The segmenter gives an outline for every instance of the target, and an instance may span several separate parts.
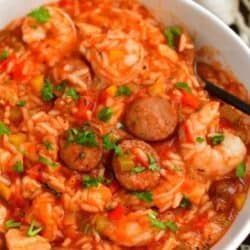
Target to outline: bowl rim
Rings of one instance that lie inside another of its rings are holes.
[[[250,49],[236,33],[218,17],[210,11],[204,7],[200,5],[194,1],[186,0],[177,0],[180,2],[187,5],[194,9],[194,10],[203,14],[211,21],[216,25],[217,25],[226,32],[227,32],[234,41],[239,44],[239,45],[244,51],[249,59],[249,65],[250,63]],[[235,235],[235,237],[230,240],[227,244],[223,250],[234,250],[238,248],[241,243],[245,240],[250,233],[250,216],[244,219],[247,221],[240,227]],[[243,208],[236,217],[229,229],[232,227],[235,221],[240,214],[244,208],[249,203],[250,205],[250,193],[248,189],[248,198],[245,203]],[[212,249],[217,249],[216,247],[222,240],[228,232],[228,230],[213,247]],[[222,248],[218,248],[218,250],[220,249],[222,250]]]

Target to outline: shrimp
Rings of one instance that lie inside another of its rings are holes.
[[[63,11],[55,7],[47,7],[50,17],[47,22],[43,24],[39,24],[33,17],[29,16],[25,17],[22,26],[22,37],[25,42],[35,51],[40,55],[42,59],[46,61],[50,66],[54,66],[56,63],[62,59],[64,55],[73,50],[76,43],[76,29],[74,24],[70,17]]]
[[[136,77],[142,68],[143,64],[144,54],[144,49],[142,45],[137,41],[126,34],[122,32],[112,31],[107,34],[103,34],[97,35],[93,37],[82,42],[80,46],[80,50],[86,57],[91,63],[94,70],[97,75],[108,84],[116,84],[121,85],[127,83]]]
[[[222,141],[218,143],[209,143],[209,138],[210,138],[217,134],[211,134],[209,133],[214,132],[218,129],[219,121],[219,103],[214,101],[213,101],[206,104],[202,109],[197,112],[192,114],[184,123],[180,130],[181,152],[184,160],[190,170],[207,177],[216,178],[227,174],[233,170],[239,164],[244,160],[247,151],[246,147],[240,138],[225,130],[222,135]]]
[[[120,219],[116,220],[109,220],[105,222],[105,228],[104,225],[101,231],[100,229],[100,233],[107,237],[111,240],[122,246],[131,247],[144,246],[153,241],[156,236],[159,232],[159,229],[152,227],[148,218],[148,215],[152,213],[152,210],[148,210],[140,211],[130,213],[126,215],[123,215]],[[103,223],[104,219],[103,217],[101,221]],[[97,223],[98,225],[98,220]]]

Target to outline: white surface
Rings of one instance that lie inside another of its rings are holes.
[[[217,18],[209,12],[196,4],[190,0],[140,0],[146,5],[151,8],[159,20],[167,24],[184,24],[190,33],[194,35],[198,47],[206,45],[210,45],[218,49],[223,55],[223,60],[242,82],[244,82],[250,91],[250,51],[246,45],[218,18]],[[250,232],[250,197],[248,197],[247,203],[236,220],[228,233],[223,238],[212,250],[235,250]],[[32,8],[40,4],[49,1],[43,0],[0,0],[0,26],[4,25],[12,19],[21,15],[23,15]]]

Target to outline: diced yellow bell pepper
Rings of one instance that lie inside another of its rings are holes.
[[[33,89],[36,93],[40,93],[44,85],[44,77],[43,75],[39,75],[37,76],[31,80],[31,85]]]
[[[117,86],[113,85],[109,87],[106,89],[106,93],[107,92],[109,96],[114,97],[117,91]]]
[[[7,201],[8,201],[11,195],[11,189],[6,185],[0,182],[0,196]]]
[[[122,50],[110,50],[109,53],[109,60],[114,61],[121,59],[123,56],[124,58],[125,52]]]
[[[243,207],[245,203],[247,196],[247,194],[245,193],[239,193],[235,195],[234,202],[235,207],[239,210],[241,210]]]
[[[26,135],[22,133],[17,133],[19,134],[13,134],[9,135],[9,139],[10,143],[17,147],[19,147],[19,146],[27,141],[27,137]]]
[[[99,216],[96,216],[95,224],[96,226],[96,230],[99,232],[105,231],[103,230],[108,226],[109,222],[107,218],[107,217],[101,215],[97,215]]]
[[[135,167],[135,163],[134,162],[130,157],[126,156],[120,156],[118,159],[120,166],[121,171],[126,172],[130,171]]]
[[[155,83],[148,88],[149,93],[151,96],[155,96],[163,94],[165,92],[165,88],[164,83],[161,79],[158,79]]]

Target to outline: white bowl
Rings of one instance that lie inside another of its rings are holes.
[[[201,7],[191,0],[141,0],[141,2],[151,9],[155,15],[162,23],[168,24],[179,24],[184,25],[194,37],[198,48],[209,45],[217,49],[221,54],[218,59],[230,70],[232,70],[241,82],[245,83],[249,91],[250,89],[250,77],[249,73],[250,67],[250,49],[219,19],[205,9]],[[248,195],[247,201],[243,209],[229,230],[213,249],[214,250],[235,250],[237,248],[250,232],[250,195]],[[0,0],[0,27],[4,27],[8,22],[17,17],[24,15],[33,8],[42,4],[51,1],[45,0]]]

